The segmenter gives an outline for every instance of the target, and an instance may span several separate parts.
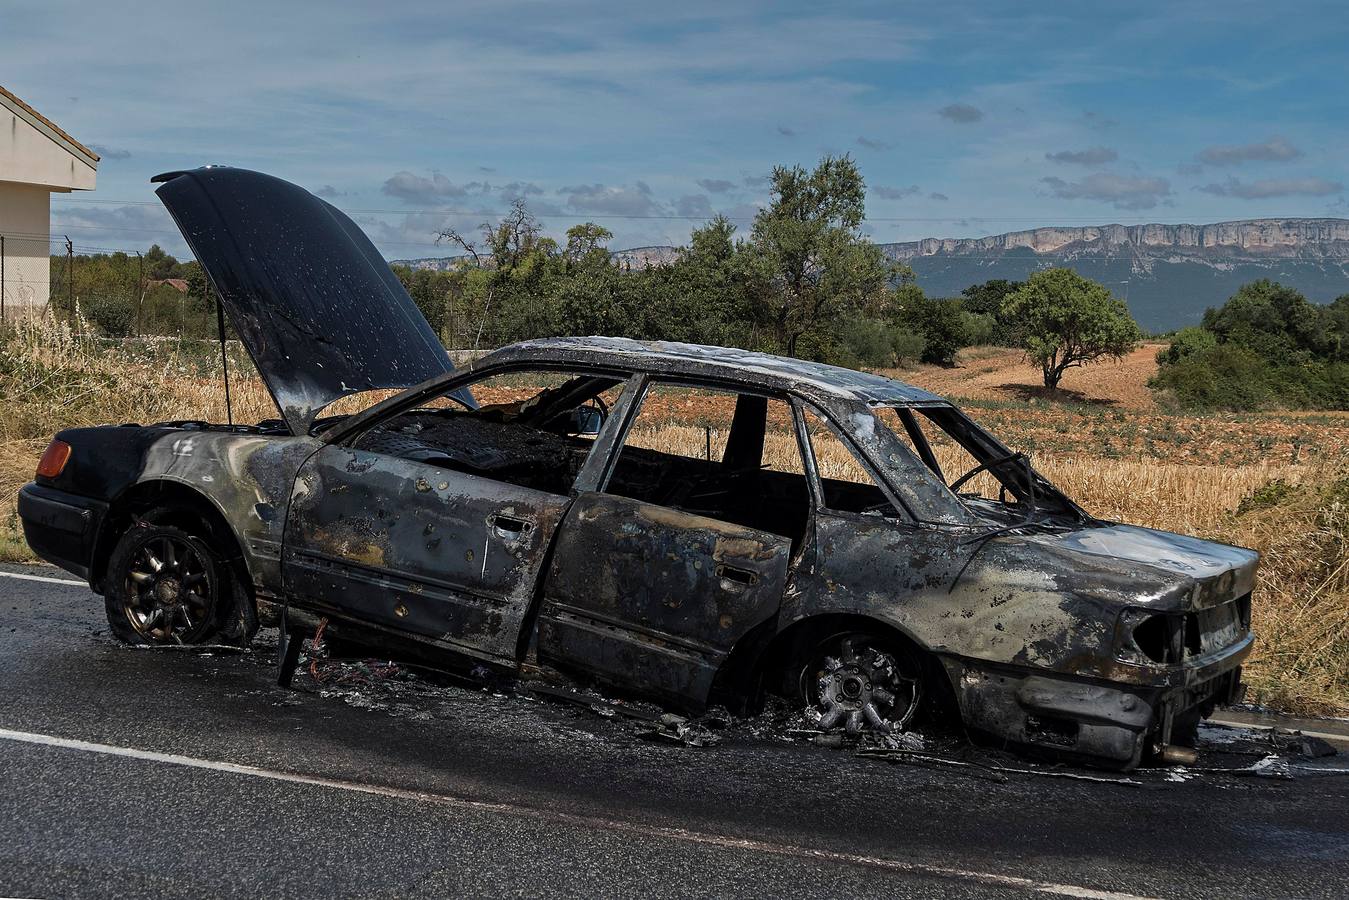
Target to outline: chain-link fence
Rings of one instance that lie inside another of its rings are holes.
[[[145,335],[171,335],[189,338],[209,338],[216,334],[214,296],[195,261],[180,262],[155,248],[142,254],[75,243],[62,235],[46,236],[0,232],[0,294],[5,318],[48,316],[78,328],[112,338]]]

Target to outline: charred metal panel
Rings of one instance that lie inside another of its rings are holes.
[[[589,492],[578,498],[562,527],[541,606],[538,647],[540,658],[579,669],[616,683],[636,686],[683,705],[704,704],[718,668],[740,637],[776,615],[787,577],[791,541],[776,535],[617,496]]]
[[[338,209],[297,186],[265,174],[226,167],[208,167],[158,176],[163,183],[157,192],[216,288],[233,323],[294,434],[307,434],[318,410],[345,394],[372,389],[409,387],[454,370],[446,351],[392,271],[360,229]]]
[[[174,482],[190,488],[207,498],[229,523],[240,543],[254,586],[261,592],[274,595],[281,593],[280,550],[286,505],[297,470],[322,445],[317,439],[238,434],[223,430],[174,430],[160,437],[147,452],[138,485],[156,481]]]
[[[301,469],[295,488],[285,539],[286,589],[307,602],[373,622],[390,625],[492,657],[515,660],[520,635],[552,537],[571,499],[396,457],[328,445]]]
[[[814,544],[809,547],[783,609],[783,624],[825,611],[864,614],[890,623],[932,651],[987,662],[1144,684],[1183,683],[1191,677],[1212,677],[1156,666],[1126,665],[1116,660],[1119,637],[1115,623],[1127,609],[1184,610],[1216,590],[1198,577],[1207,565],[1216,565],[1207,576],[1239,591],[1253,572],[1253,554],[1230,547],[1187,553],[1188,538],[1170,546],[1170,557],[1157,551],[1151,561],[1092,556],[1081,551],[1078,531],[1031,535],[1005,535],[981,542],[948,530],[915,527],[870,516],[818,512]],[[1204,662],[1235,666],[1249,649],[1249,635],[1234,635],[1235,641]],[[1226,565],[1202,562],[1211,554],[1231,555]],[[1164,542],[1167,535],[1152,532],[1154,542]]]
[[[758,385],[767,388],[794,387],[810,394],[847,397],[867,402],[945,402],[941,397],[911,385],[881,376],[826,364],[732,348],[663,341],[644,341],[612,337],[561,337],[520,342],[493,354],[484,361],[502,359],[560,359],[589,360],[651,373],[669,372]]]
[[[1111,763],[1123,769],[1133,768],[1141,759],[1150,728],[1154,725],[1156,692],[1120,686],[1094,684],[1065,678],[1052,678],[948,660],[947,665],[967,727],[1006,741]]]

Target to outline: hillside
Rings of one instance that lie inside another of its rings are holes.
[[[1037,269],[1063,265],[1106,285],[1127,301],[1136,319],[1147,331],[1162,332],[1197,323],[1207,307],[1220,305],[1243,284],[1266,277],[1299,289],[1315,302],[1327,302],[1349,291],[1349,218],[1266,218],[1200,225],[1180,224],[1108,225],[1084,227],[1047,227],[976,238],[935,238],[879,245],[888,256],[912,266],[923,289],[933,296],[953,296],[969,285],[992,279],[1022,280]],[[613,255],[621,265],[636,268],[670,263],[680,252],[675,247],[657,246],[616,251]],[[459,257],[394,260],[410,267],[443,271],[455,267]]]
[[[971,284],[994,278],[1021,280],[1037,269],[1063,264],[1107,286],[1126,300],[1142,327],[1158,333],[1198,322],[1206,307],[1220,305],[1242,284],[1261,278],[1275,279],[1298,289],[1316,302],[1327,302],[1349,291],[1349,219],[1257,219],[1202,225],[1111,225],[1075,228],[1040,228],[979,238],[933,239],[881,245],[888,256],[911,265],[926,292],[951,296]]]

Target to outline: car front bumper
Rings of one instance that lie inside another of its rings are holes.
[[[1205,715],[1215,705],[1236,702],[1241,695],[1241,663],[1250,651],[1250,640],[1245,640],[1218,659],[1192,669],[1178,686],[1149,686],[1078,678],[1052,673],[984,664],[977,661],[948,657],[943,659],[960,704],[961,715],[967,727],[1000,742],[1043,750],[1058,755],[1127,770],[1137,766],[1150,745],[1169,741],[1172,723],[1196,709]]]
[[[23,486],[18,495],[18,511],[27,543],[37,556],[87,580],[90,576],[90,568],[97,536],[108,507],[107,503],[33,483]]]

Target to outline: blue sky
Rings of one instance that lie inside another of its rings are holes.
[[[699,220],[723,211],[747,231],[774,164],[812,164],[824,153],[852,153],[868,182],[868,232],[879,241],[979,235],[1044,225],[1209,221],[1266,216],[1348,216],[1349,17],[1339,3],[867,3],[712,3],[466,2],[359,4],[288,2],[139,2],[134,6],[46,1],[6,9],[0,37],[0,82],[104,155],[97,192],[54,203],[54,226],[85,246],[184,248],[147,183],[156,172],[213,162],[259,169],[303,184],[352,214],[390,257],[448,255],[434,236],[441,227],[471,228],[522,196],[552,232],[591,219],[615,232],[614,247],[683,243]]]

